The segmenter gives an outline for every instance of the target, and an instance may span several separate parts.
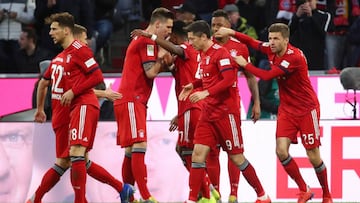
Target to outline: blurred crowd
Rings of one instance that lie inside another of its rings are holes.
[[[87,28],[88,42],[98,59],[101,65],[103,61],[103,51],[109,44],[119,30],[124,30],[129,22],[137,21],[140,27],[145,27],[154,8],[163,7],[170,9],[175,13],[177,19],[189,23],[199,19],[207,20],[210,24],[212,12],[220,8],[227,12],[232,22],[232,28],[256,39],[267,41],[267,27],[274,22],[283,22],[289,25],[291,32],[290,43],[302,50],[308,61],[309,70],[316,70],[328,73],[337,73],[345,67],[356,67],[360,66],[360,12],[359,0],[145,0],[76,0],[72,1],[66,0],[0,0],[0,73],[39,73],[39,63],[52,58],[62,50],[54,45],[49,35],[49,25],[46,24],[45,19],[54,13],[67,11],[74,16],[77,23]],[[267,65],[263,63],[264,56],[250,49],[253,64],[261,67]],[[119,64],[110,64],[114,66],[119,67]],[[114,59],[112,63],[118,63]]]

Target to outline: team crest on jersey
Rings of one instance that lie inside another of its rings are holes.
[[[147,56],[154,56],[154,45],[147,45]]]
[[[66,63],[69,63],[71,59],[72,55],[71,57],[71,54],[68,54],[66,58]]]
[[[143,138],[145,134],[144,130],[140,129],[138,132],[139,137],[142,138]]]
[[[238,52],[236,51],[238,50],[232,49],[231,48],[230,53],[232,57],[236,57]]]
[[[283,67],[286,68],[288,68],[290,64],[288,61],[284,60],[279,64]]]

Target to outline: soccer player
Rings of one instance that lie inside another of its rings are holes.
[[[232,57],[239,56],[240,55],[249,60],[249,52],[247,46],[236,39],[235,38],[226,36],[220,38],[212,37],[213,41],[226,48],[230,53]],[[254,122],[258,120],[260,116],[260,101],[258,87],[256,77],[252,74],[246,71],[243,71],[248,83],[254,103],[252,110],[251,117]],[[219,192],[220,168],[219,159],[220,147],[217,147],[213,150],[211,150],[209,156],[212,157],[207,163],[208,173],[212,183]],[[229,203],[237,203],[237,196],[238,186],[240,175],[240,169],[228,158],[228,172],[230,185],[231,191],[230,189]],[[212,17],[211,25],[212,33],[216,33],[220,27],[224,27],[231,28],[231,23],[229,17],[226,11],[220,9],[213,12]],[[234,62],[233,66],[241,68]]]
[[[127,49],[122,76],[122,80],[118,92],[122,94],[122,98],[115,100],[114,105],[115,116],[118,128],[117,137],[117,144],[126,149],[122,168],[123,178],[123,182],[132,184],[136,181],[141,195],[144,200],[150,202],[156,202],[155,198],[151,196],[147,186],[147,172],[144,160],[147,145],[146,122],[146,113],[147,103],[151,93],[154,78],[165,66],[166,61],[162,56],[166,53],[160,51],[154,41],[156,37],[165,38],[170,34],[172,29],[174,16],[172,12],[164,8],[157,8],[152,13],[149,26],[145,29],[148,33],[155,34],[153,40],[140,36],[133,39],[130,43]]]
[[[98,101],[91,96],[95,95],[92,88],[97,83],[102,82],[102,74],[92,56],[91,50],[86,46],[78,41],[74,40],[73,33],[76,35],[85,31],[79,26],[74,26],[73,17],[67,13],[53,14],[48,20],[51,25],[51,29],[50,33],[55,43],[59,43],[65,50],[53,59],[50,66],[39,83],[37,98],[37,110],[35,114],[35,122],[46,122],[46,117],[44,110],[44,102],[47,88],[52,81],[52,109],[53,113],[52,122],[56,137],[56,154],[57,158],[54,166],[46,172],[40,185],[33,196],[27,202],[41,202],[43,195],[53,187],[57,183],[64,172],[72,165],[71,173],[73,186],[75,191],[75,202],[86,202],[85,195],[86,172],[97,180],[108,184],[115,188],[120,194],[122,202],[128,202],[129,197],[134,191],[131,185],[124,185],[108,173],[105,169],[93,162],[89,161],[85,164],[85,158],[92,145],[97,122],[98,112]],[[70,97],[63,99],[68,103],[64,107],[62,104],[63,95],[69,87],[74,88],[68,91]],[[81,76],[81,69],[89,69],[88,78]],[[70,73],[80,76],[79,80],[72,78],[67,78]],[[84,138],[77,144],[76,139],[81,136]],[[71,101],[73,96],[73,90],[77,93],[72,103]],[[74,80],[78,83],[73,84],[68,84]],[[86,36],[79,39],[83,41]],[[75,126],[79,126],[80,130],[75,128]],[[70,109],[70,101],[73,108]],[[69,132],[69,124],[72,126]],[[85,97],[92,97],[89,100]]]
[[[272,202],[265,192],[261,184],[253,167],[243,154],[244,150],[240,125],[241,126],[239,100],[237,82],[237,74],[238,68],[233,66],[232,58],[228,51],[223,47],[213,42],[210,38],[210,27],[206,22],[201,20],[191,24],[187,27],[189,43],[196,49],[200,51],[201,58],[199,66],[199,71],[201,79],[196,80],[184,86],[182,91],[179,96],[179,100],[184,100],[188,97],[193,104],[204,99],[204,103],[201,115],[195,130],[194,143],[194,150],[192,156],[192,166],[189,179],[190,192],[189,196],[188,203],[196,202],[201,183],[205,175],[205,170],[206,166],[205,162],[210,149],[215,147],[219,143],[242,172],[245,178],[254,189],[258,197],[255,203],[267,203]],[[203,87],[203,90],[192,92],[193,88]]]
[[[303,179],[296,163],[289,154],[289,150],[290,144],[297,144],[297,133],[300,132],[301,140],[310,161],[314,168],[323,191],[323,203],[332,203],[332,200],[328,184],[326,167],[320,156],[319,145],[320,147],[320,130],[319,126],[320,110],[318,99],[311,85],[308,74],[308,68],[306,59],[301,50],[289,44],[289,29],[287,25],[280,23],[275,23],[270,26],[268,30],[269,34],[268,38],[270,42],[263,42],[255,40],[246,35],[227,28],[220,28],[214,36],[221,37],[230,35],[234,36],[242,42],[268,55],[269,60],[271,65],[269,70],[264,70],[256,67],[240,56],[236,57],[237,63],[242,67],[262,79],[266,80],[277,78],[279,88],[280,102],[278,112],[276,138],[276,152],[279,160],[288,174],[296,183],[300,189],[298,203],[304,203],[311,199],[314,195]]]
[[[173,24],[172,32],[168,41],[167,40],[156,37],[155,42],[169,52],[174,55],[173,60],[173,66],[170,67],[172,73],[175,79],[175,89],[176,95],[178,98],[183,86],[196,79],[200,75],[197,73],[198,63],[198,56],[199,52],[192,47],[188,42],[187,37],[187,33],[184,29],[186,25],[185,22],[177,20]],[[201,102],[195,103],[191,103],[188,98],[184,101],[178,100],[178,115],[172,119],[169,130],[171,131],[178,130],[178,140],[176,148],[177,151],[183,161],[184,165],[189,172],[191,168],[191,157],[193,150],[193,146],[194,133],[196,125],[201,113]],[[210,199],[210,193],[209,188],[210,180],[206,177],[203,182],[201,194],[202,198]],[[136,29],[131,33],[133,37],[140,35],[151,39],[152,35],[142,30]]]

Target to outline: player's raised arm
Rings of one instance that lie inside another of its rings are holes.
[[[158,37],[154,34],[151,34],[143,30],[139,29],[136,29],[131,32],[131,37],[142,36],[149,38],[155,41],[155,42],[166,50],[173,54],[183,57],[184,55],[184,51],[182,47],[178,45],[176,45],[169,41]]]

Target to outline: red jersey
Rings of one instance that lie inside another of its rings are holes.
[[[208,90],[210,94],[207,98],[206,96],[202,112],[202,119],[209,120],[217,120],[222,118],[230,113],[238,115],[240,114],[238,91],[236,80],[237,80],[237,68],[234,68],[231,62],[232,58],[227,50],[223,47],[217,44],[213,44],[205,53],[201,53],[200,70],[200,74],[202,81],[202,87]],[[224,86],[220,89],[217,88],[222,84],[223,78],[222,73],[226,71],[231,71],[231,81],[226,82],[230,85]],[[212,93],[215,88],[219,90],[214,94]]]
[[[196,76],[198,65],[198,58],[199,54],[190,44],[186,43],[179,45],[183,48],[184,52],[184,57],[177,56],[175,60],[174,61],[175,68],[174,72],[175,84],[175,90],[177,98],[185,85],[188,84],[198,78],[201,76]],[[178,99],[178,116],[182,114],[187,110],[193,108],[200,108],[201,104],[199,102],[195,103],[190,102],[189,98],[188,98],[184,101],[179,101]],[[196,92],[197,89],[192,90]]]
[[[246,45],[242,43],[238,40],[232,37],[230,37],[228,41],[224,44],[221,45],[226,48],[230,53],[231,56],[233,57],[238,56],[242,56],[250,62],[249,53],[248,49]],[[237,64],[234,59],[232,62],[234,66],[234,67],[238,67],[240,68],[238,64]],[[212,40],[215,42],[217,41]]]
[[[153,79],[148,78],[145,73],[143,66],[143,64],[150,62],[155,62],[157,58],[158,52],[158,48],[154,41],[148,38],[140,36],[133,39],[130,43],[127,49],[123,69],[121,83],[118,92],[122,94],[122,98],[114,101],[114,105],[126,102],[141,102],[146,106],[152,90],[153,84]]]
[[[65,86],[64,92],[70,89],[73,89],[75,97],[71,103],[71,108],[77,105],[87,104],[92,105],[99,108],[99,103],[97,98],[93,90],[93,87],[85,89],[80,92],[76,92],[75,89],[82,86],[94,70],[99,69],[99,66],[95,60],[93,56],[92,50],[87,46],[83,44],[76,40],[74,40],[70,46],[57,55],[53,61],[57,61],[57,66],[54,68],[60,68],[60,67],[64,69]]]
[[[55,57],[52,61],[49,67],[45,72],[43,76],[43,78],[47,80],[51,80],[51,87],[52,93],[51,97],[52,97],[51,103],[52,115],[52,125],[54,129],[58,128],[60,126],[68,124],[70,119],[69,116],[70,112],[70,108],[65,106],[62,106],[60,103],[61,98],[63,93],[64,93],[64,80],[63,78],[64,74],[64,70],[63,66],[61,66],[60,60]]]
[[[288,43],[287,49],[284,55],[280,57],[276,56],[276,54],[272,53],[270,48],[269,43],[256,40],[241,33],[236,32],[235,37],[249,45],[255,49],[259,50],[267,55],[271,66],[271,70],[264,70],[254,67],[250,63],[244,67],[255,75],[263,79],[268,79],[277,77],[277,83],[278,81],[280,102],[279,107],[279,113],[284,112],[299,116],[309,113],[312,110],[319,107],[319,102],[311,84],[309,77],[307,61],[301,50],[289,44]]]

